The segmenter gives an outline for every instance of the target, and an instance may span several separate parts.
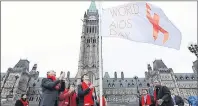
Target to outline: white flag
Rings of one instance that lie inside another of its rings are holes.
[[[153,44],[167,47],[176,49],[180,50],[181,38],[181,33],[171,22],[160,8],[145,2],[138,2],[136,3],[131,3],[118,6],[112,8],[104,9],[103,8],[101,19],[101,36],[121,37],[130,40],[140,42],[149,43]]]

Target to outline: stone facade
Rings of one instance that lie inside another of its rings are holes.
[[[1,73],[1,103],[6,104],[10,105],[8,106],[13,106],[13,101],[19,99],[22,93],[28,93],[29,91],[29,89],[33,80],[38,79],[39,73],[40,72],[36,71],[37,65],[35,64],[32,69],[33,70],[29,71],[29,61],[27,60],[21,60],[13,67],[15,68],[10,68],[8,69],[6,75],[5,73]]]

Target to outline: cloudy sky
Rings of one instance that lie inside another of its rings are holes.
[[[2,2],[1,12],[1,29],[1,72],[6,72],[9,67],[13,67],[20,59],[29,59],[31,68],[36,62],[38,65],[38,71],[40,71],[40,76],[45,76],[46,71],[53,69],[59,72],[63,70],[66,71],[71,71],[71,78],[76,75],[78,68],[78,62],[80,46],[80,38],[82,30],[82,23],[81,19],[83,19],[84,12],[89,8],[90,2],[74,2]],[[181,49],[179,50],[171,49],[150,44],[133,42],[128,40],[116,38],[103,38],[103,62],[104,60],[103,68],[104,72],[109,72],[110,76],[113,77],[113,73],[117,71],[119,77],[122,70],[125,74],[124,77],[132,77],[137,74],[140,77],[144,77],[144,72],[147,71],[147,65],[149,62],[152,66],[152,62],[156,59],[162,59],[169,68],[173,68],[174,72],[181,73],[192,72],[192,63],[195,59],[195,57],[187,48],[190,42],[197,42],[197,2],[174,2],[149,2],[155,5],[162,8],[162,9],[170,20],[175,24],[182,34]],[[126,3],[127,2],[103,2],[103,8],[106,8]]]

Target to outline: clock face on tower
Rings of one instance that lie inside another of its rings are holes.
[[[91,16],[90,15],[89,20],[96,20],[96,17],[95,16]]]

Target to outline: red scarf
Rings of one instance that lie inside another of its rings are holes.
[[[76,100],[77,96],[76,92],[73,92],[70,98],[70,106],[77,106]]]
[[[56,79],[56,77],[54,76],[47,75],[47,78],[52,80],[53,81],[57,80]]]
[[[85,106],[85,104],[94,105],[94,102],[92,97],[93,89],[93,87],[90,92],[86,95],[84,96],[84,106]],[[82,87],[83,91],[87,89],[91,84],[90,82],[88,85],[84,82],[82,82]]]
[[[157,93],[155,88],[154,93],[154,98],[155,106],[158,106],[157,99]]]
[[[66,97],[64,102],[67,104],[69,104],[69,97]],[[70,89],[65,89],[63,93],[66,94],[67,94],[67,93],[69,90]]]
[[[156,89],[154,91],[154,100],[155,102],[157,98]]]
[[[53,80],[51,81],[56,81],[56,77],[54,76],[47,75],[47,78]],[[61,85],[60,83],[56,85],[55,88],[57,90],[59,90]]]
[[[19,100],[22,102],[23,106],[28,106],[28,101],[26,99],[25,101],[21,99]]]
[[[144,96],[142,96],[141,101],[142,106],[147,105],[151,105],[151,99],[150,95],[147,94],[146,97],[146,101],[145,103]]]

